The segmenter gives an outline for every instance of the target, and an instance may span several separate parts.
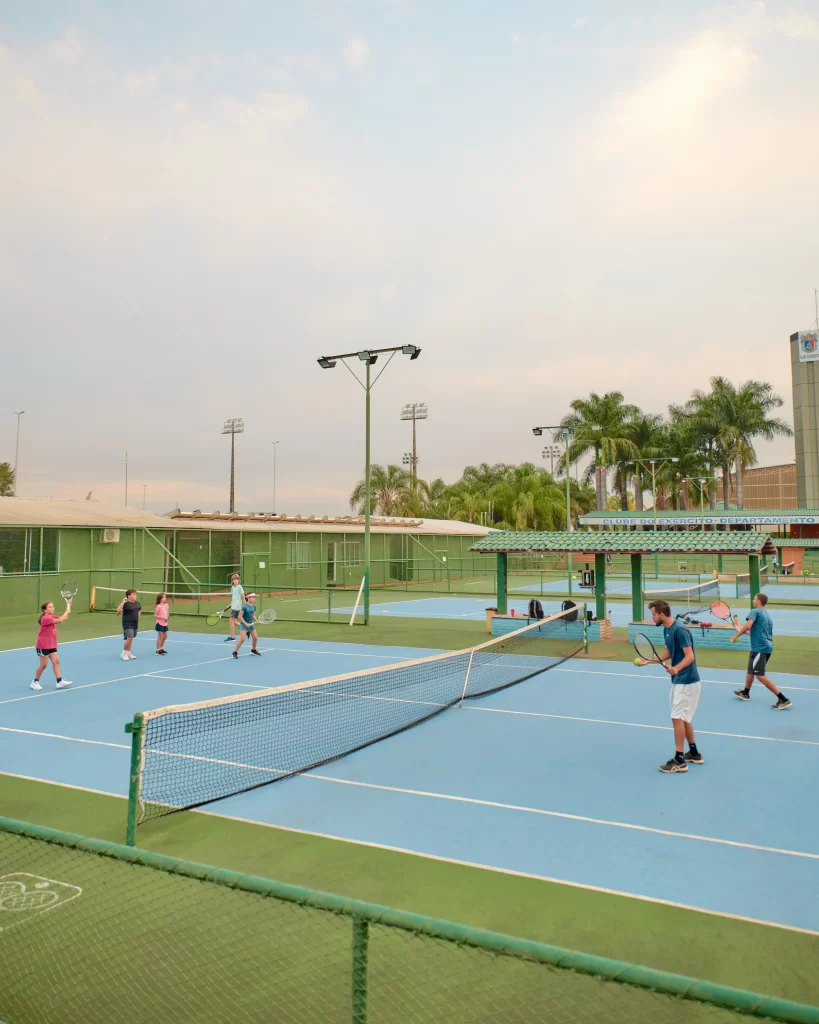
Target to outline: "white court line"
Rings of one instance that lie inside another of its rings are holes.
[[[301,777],[356,787],[480,806],[587,823],[666,836],[775,854],[819,861],[819,854],[776,848],[707,836],[692,834],[628,823],[560,812],[469,797],[410,789],[336,778],[305,772]]]
[[[133,674],[87,684],[75,684],[69,689],[74,692],[84,689],[105,685],[117,682],[157,676],[162,670],[147,672],[137,672]],[[64,689],[58,690],[54,689],[0,701],[0,705],[28,700],[38,699],[69,691]],[[195,668],[221,661],[230,660],[231,655],[225,658],[213,659],[208,661],[189,664],[176,667],[179,671],[189,668]]]
[[[152,678],[162,679],[168,681],[190,681],[224,686],[239,687],[254,689],[269,689],[269,686],[258,684],[246,684],[206,679],[189,677],[168,676],[157,672],[151,674]],[[173,668],[168,668],[164,672],[172,672]]]
[[[648,724],[553,714],[492,708],[467,704],[458,706],[464,710],[477,711],[521,716],[573,721],[594,724],[603,724],[673,732],[673,727]],[[771,742],[775,742],[802,745],[819,746],[819,741],[810,741],[741,734],[708,730],[697,728],[697,734]]]
[[[555,884],[610,895],[630,898],[646,902],[738,921],[810,935],[819,935],[819,931],[718,911],[621,890],[613,889],[551,877],[416,851],[411,849],[271,823],[197,808],[189,813],[228,820],[274,830],[308,836],[417,857],[428,860]],[[121,794],[10,772],[0,772],[0,776],[4,775],[30,781],[124,800],[128,798]]]
[[[34,736],[48,738],[91,745],[96,745],[126,750],[130,750],[130,745],[73,737],[37,731],[4,727],[0,727],[0,731]]]
[[[92,637],[68,641],[61,641],[59,645],[61,648],[70,644],[84,643],[96,640],[105,639],[109,639],[119,637],[121,638],[122,634],[118,633],[97,637]],[[24,647],[0,650],[0,655],[7,653],[26,651],[33,651],[35,647],[34,643]]]
[[[573,669],[560,666],[548,671],[551,671],[585,675],[606,675],[624,679],[630,678],[637,679],[653,678],[649,675],[630,672],[616,672],[608,670],[582,669]],[[728,686],[735,686],[743,680],[728,681],[713,679],[700,679],[704,683]],[[787,689],[805,692],[812,692],[819,693],[819,687],[800,687],[786,683]],[[744,676],[743,670],[727,669],[724,671],[731,671],[736,672]],[[792,674],[784,673],[777,673],[778,677],[787,677]],[[653,677],[660,680],[662,677]]]
[[[386,661],[403,661],[407,659],[403,656],[394,656],[366,654],[354,652],[318,651],[310,649],[298,649],[283,647],[263,647],[259,649],[270,652],[281,652],[317,655],[325,657],[331,656],[344,657],[356,657]],[[173,644],[181,644],[211,646],[218,646],[217,642],[178,640],[171,634]],[[275,638],[266,638],[265,643],[275,643]],[[137,639],[149,640],[153,637],[138,637]],[[439,650],[434,648],[419,648],[419,650]],[[346,644],[343,646],[355,647],[355,644]],[[323,641],[314,641],[318,643],[330,643]],[[336,645],[336,641],[330,642]],[[409,650],[414,648],[404,648]]]

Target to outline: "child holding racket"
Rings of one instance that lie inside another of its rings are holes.
[[[256,594],[246,594],[245,602],[242,606],[239,617],[240,637],[233,652],[233,658],[238,659],[238,652],[249,634],[252,642],[251,654],[262,656],[257,649],[257,633],[255,627],[256,619]]]
[[[71,600],[66,598],[66,611],[59,617],[55,616],[53,602],[46,602],[41,605],[41,614],[38,619],[39,630],[36,642],[36,652],[39,657],[39,664],[30,686],[31,690],[42,690],[40,679],[50,660],[56,681],[56,689],[66,688],[72,685],[71,681],[64,680],[61,675],[56,626],[69,618],[71,607]]]
[[[161,593],[157,595],[155,605],[155,630],[157,635],[156,650],[156,655],[167,655],[164,646],[168,634],[169,606],[166,594]]]
[[[750,690],[755,677],[777,697],[776,703],[771,706],[775,711],[792,708],[792,701],[786,697],[765,673],[767,665],[772,655],[773,647],[773,624],[772,619],[766,608],[768,597],[763,592],[754,596],[752,609],[748,614],[745,625],[737,628],[736,636],[731,639],[735,641],[746,632],[750,632],[751,652],[748,663],[745,688],[733,692],[740,700],[750,701]]]
[[[665,648],[656,654],[660,662],[671,661],[671,666],[663,665],[672,679],[670,701],[676,751],[673,758],[658,767],[662,773],[687,772],[689,762],[700,765],[705,762],[697,747],[692,724],[700,696],[701,684],[696,662],[692,637],[689,629],[679,621],[672,618],[669,603],[658,599],[649,604],[654,625],[663,625]],[[641,657],[637,661],[642,665],[650,664],[651,660]],[[685,740],[688,740],[689,750],[684,753]]]
[[[240,617],[243,606],[246,600],[246,596],[241,585],[239,574],[234,573],[231,577],[231,605],[229,631],[229,635],[224,642],[232,642],[235,638],[235,626],[236,622]]]

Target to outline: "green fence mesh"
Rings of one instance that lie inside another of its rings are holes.
[[[745,1016],[805,1024],[819,1023],[819,1009],[450,923],[0,818],[0,1018],[10,1024],[219,1024],[437,1022],[452,1024],[592,1024],[728,1024]]]

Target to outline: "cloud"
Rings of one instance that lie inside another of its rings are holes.
[[[126,86],[128,93],[132,96],[138,96],[145,95],[154,91],[159,83],[158,75],[152,71],[131,71],[126,76]]]
[[[353,37],[348,41],[345,52],[347,61],[350,66],[357,70],[361,69],[368,63],[370,55],[370,44],[366,39],[358,37]]]
[[[819,19],[802,10],[790,9],[776,19],[775,23],[777,31],[790,38],[811,41],[819,39]]]
[[[50,47],[51,54],[58,60],[67,64],[75,64],[83,53],[83,46],[78,32],[73,29],[69,29],[58,39],[53,41]]]
[[[573,23],[573,28],[578,29],[583,27],[589,22],[589,18],[586,16],[582,16],[575,19]]]

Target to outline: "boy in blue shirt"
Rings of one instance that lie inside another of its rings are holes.
[[[245,602],[242,606],[238,620],[240,631],[240,636],[232,655],[234,659],[238,659],[238,652],[249,634],[252,642],[251,654],[261,656],[261,652],[257,651],[257,633],[255,628],[256,618],[256,606],[255,602],[256,594],[246,594]]]
[[[675,757],[658,767],[662,773],[687,772],[689,763],[701,765],[705,762],[697,747],[692,723],[701,692],[701,683],[696,663],[691,633],[681,622],[672,618],[670,606],[666,601],[658,599],[649,604],[654,625],[663,625],[665,648],[657,653],[663,662],[670,660],[671,666],[664,665],[672,681],[670,698],[672,722],[676,748]],[[685,739],[689,745],[688,751],[684,753]],[[643,659],[643,665],[651,663]]]
[[[773,621],[766,609],[768,598],[764,593],[758,593],[753,600],[753,607],[747,616],[746,623],[737,629],[736,636],[732,638],[732,643],[745,633],[750,631],[751,653],[749,657],[745,688],[733,692],[740,700],[750,700],[750,691],[755,675],[778,699],[772,707],[775,711],[792,708],[792,701],[786,697],[765,673],[773,651]]]

